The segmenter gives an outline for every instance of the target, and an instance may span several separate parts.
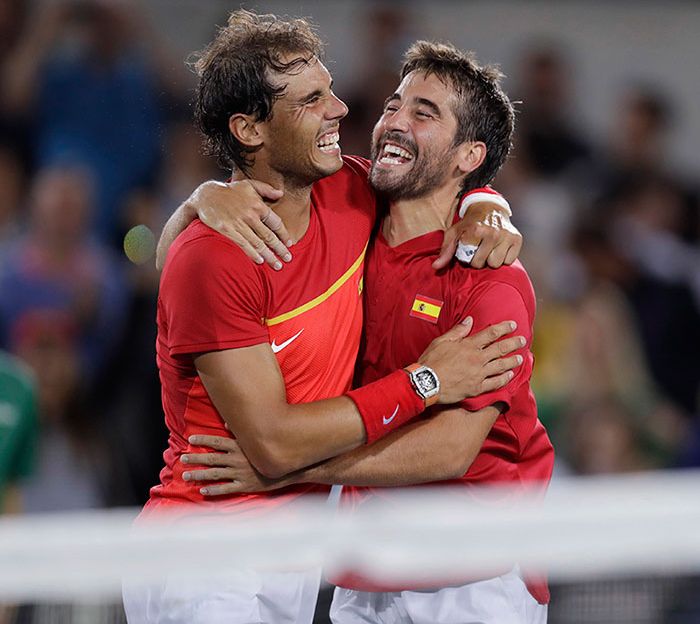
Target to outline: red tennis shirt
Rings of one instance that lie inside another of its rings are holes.
[[[208,499],[199,493],[200,484],[183,481],[182,472],[187,468],[178,459],[185,453],[210,451],[187,443],[191,434],[231,435],[211,401],[194,366],[194,354],[270,343],[279,363],[290,403],[311,402],[344,394],[350,388],[362,329],[362,280],[365,251],[376,216],[376,201],[367,179],[368,161],[346,156],[342,170],[312,185],[310,225],[302,239],[293,247],[293,260],[279,273],[264,265],[254,265],[234,243],[196,220],[174,241],[161,278],[157,315],[158,333],[156,348],[169,441],[159,485],[152,488],[145,515],[160,507],[188,503],[226,507],[253,504],[254,508],[277,506],[310,492],[327,491],[327,486],[299,485],[268,493],[233,495]]]
[[[361,354],[361,384],[367,384],[397,369],[415,362],[431,341],[468,316],[474,319],[473,334],[492,324],[513,319],[518,323],[517,334],[525,336],[527,344],[519,353],[525,358],[511,382],[502,389],[465,400],[464,409],[476,411],[499,401],[508,407],[498,418],[467,473],[459,480],[439,483],[450,485],[457,483],[464,485],[504,482],[526,485],[529,491],[540,490],[543,495],[552,474],[554,455],[552,446],[543,425],[538,421],[536,403],[529,385],[534,359],[530,350],[536,306],[534,292],[527,273],[519,262],[497,269],[472,269],[453,262],[448,269],[437,272],[431,266],[439,252],[443,237],[443,231],[434,231],[391,248],[380,232],[371,243],[366,266],[365,315],[365,339]],[[347,487],[343,490],[346,502],[358,504],[367,497],[386,495],[387,489]],[[368,591],[397,591],[404,588],[380,588],[359,578],[347,577],[340,582],[341,586]],[[531,592],[539,602],[548,602],[547,585],[540,583],[527,583]]]

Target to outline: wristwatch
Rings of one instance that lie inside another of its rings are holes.
[[[409,366],[404,369],[408,374],[414,389],[418,395],[422,398],[427,408],[437,402],[440,390],[440,383],[437,375],[433,369],[420,364],[416,363]]]

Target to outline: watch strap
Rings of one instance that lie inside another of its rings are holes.
[[[422,396],[413,380],[412,373],[422,368],[430,368],[418,363],[414,363],[404,368],[404,369],[409,375],[413,387],[416,392],[423,401],[424,401],[425,407],[429,407],[437,403],[439,396],[439,392],[434,395],[426,398]],[[434,371],[430,369],[433,373],[435,375]]]

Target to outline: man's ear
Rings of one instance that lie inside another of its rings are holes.
[[[458,167],[462,173],[468,175],[482,165],[485,159],[487,151],[485,143],[478,141],[466,142],[458,148]]]
[[[260,147],[263,143],[263,139],[259,122],[249,115],[238,113],[232,115],[229,119],[229,130],[235,139],[244,146],[254,148]]]

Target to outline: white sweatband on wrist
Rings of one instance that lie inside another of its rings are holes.
[[[490,192],[486,190],[481,190],[465,195],[461,203],[459,210],[459,217],[463,218],[470,206],[476,203],[491,203],[503,209],[510,218],[512,216],[512,212],[509,203],[503,196],[496,192]]]
[[[486,189],[482,189],[466,194],[463,198],[459,208],[459,217],[463,218],[470,206],[477,203],[491,203],[503,209],[510,217],[512,214],[509,204],[505,198],[497,192]],[[455,257],[461,262],[468,264],[471,262],[478,248],[478,245],[468,244],[459,242],[456,250]]]

